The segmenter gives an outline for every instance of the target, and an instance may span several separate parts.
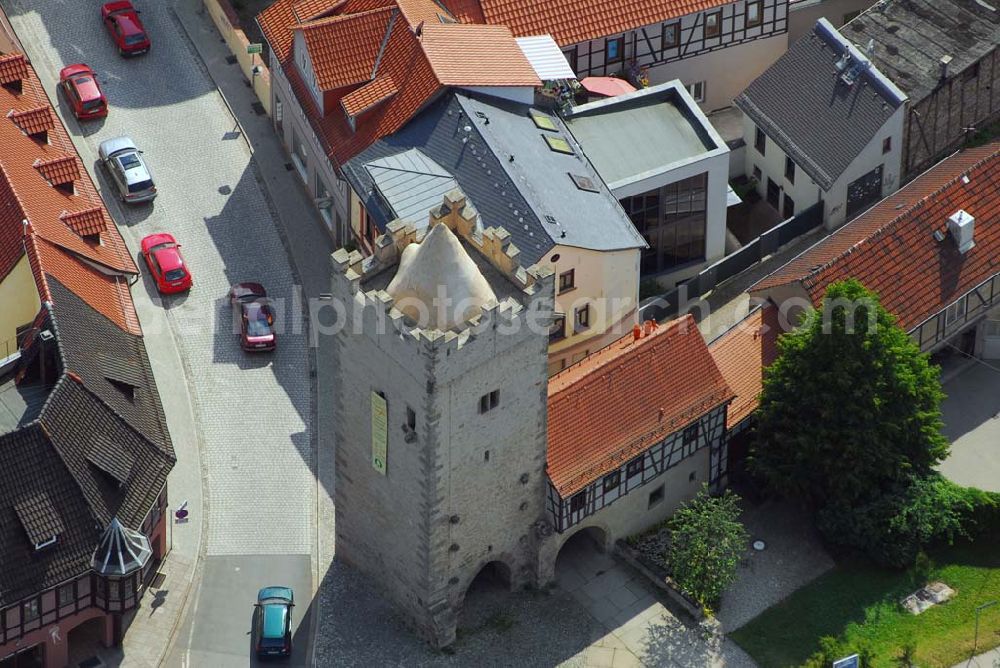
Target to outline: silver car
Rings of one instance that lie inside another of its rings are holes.
[[[143,159],[142,153],[130,138],[124,136],[106,140],[99,145],[99,157],[107,169],[119,192],[122,201],[129,203],[136,203],[152,201],[156,197],[157,191],[150,172]]]

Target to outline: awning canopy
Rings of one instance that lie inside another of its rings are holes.
[[[636,88],[626,81],[616,77],[586,77],[580,83],[586,90],[592,93],[609,97],[613,97],[628,93],[635,92]]]
[[[569,79],[575,79],[576,75],[573,71],[560,48],[550,35],[539,35],[516,38],[516,42],[535,71],[539,79],[546,81]]]

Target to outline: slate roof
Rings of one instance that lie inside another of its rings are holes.
[[[379,194],[369,166],[392,156],[401,157],[414,148],[452,177],[479,213],[485,226],[501,226],[508,230],[525,266],[537,263],[556,244],[603,250],[643,247],[645,243],[581,150],[570,156],[550,150],[542,137],[547,134],[574,140],[557,116],[543,112],[556,126],[555,132],[539,129],[529,115],[529,106],[497,99],[451,91],[434,102],[397,133],[379,141],[345,164],[342,171],[381,230],[398,215]],[[588,177],[598,192],[582,191],[574,185],[570,172]],[[427,212],[415,224],[426,224]],[[438,190],[425,182],[427,190]]]
[[[905,95],[873,67],[863,71],[852,86],[841,81],[836,64],[846,49],[850,50],[854,63],[868,62],[856,47],[846,43],[825,19],[820,19],[812,31],[804,36],[733,100],[735,105],[755,123],[823,189],[828,190],[904,101]]]
[[[727,429],[732,430],[756,410],[762,388],[763,372],[777,357],[777,338],[782,332],[778,317],[778,308],[769,302],[753,309],[744,319],[709,343],[708,347],[716,364],[735,396],[727,411]]]
[[[900,326],[909,331],[956,300],[977,285],[1000,271],[997,261],[1000,256],[1000,150],[1000,141],[964,151],[943,161],[856,219],[841,228],[750,288],[751,295],[763,296],[775,287],[792,284],[799,286],[815,305],[819,304],[829,283],[848,277],[856,278],[879,295],[883,306],[896,315]],[[932,236],[935,231],[947,232],[947,218],[961,208],[975,217],[974,235],[975,247],[964,254],[959,253],[951,235],[939,242]]]
[[[128,526],[138,528],[164,486],[175,457],[126,279],[138,271],[61,123],[56,119],[32,67],[25,62],[21,91],[0,87],[0,108],[20,110],[47,109],[52,122],[44,145],[27,138],[10,117],[0,119],[0,280],[26,255],[42,305],[26,337],[19,369],[14,376],[19,391],[27,390],[24,415],[15,422],[5,419],[0,448],[0,607],[86,572],[102,530],[115,515]],[[42,354],[57,380],[43,380],[31,363]],[[73,177],[74,193],[56,189],[50,181]],[[57,542],[36,552],[35,543],[47,541],[54,533]],[[38,334],[44,329],[54,336],[44,344]],[[99,232],[100,245],[82,237]]]
[[[949,75],[958,74],[996,48],[1000,41],[1000,7],[995,11],[986,6],[998,7],[996,2],[982,3],[971,0],[885,0],[874,5],[841,28],[841,33],[855,43],[866,44],[871,39],[875,40],[874,64],[916,103],[933,91],[940,81],[940,58],[948,54],[953,59],[948,66]]]
[[[509,26],[515,35],[551,34],[560,45],[566,46],[623,32],[727,4],[733,0],[550,0],[542,2],[533,2],[522,0],[479,0],[486,23]]]
[[[548,429],[547,474],[560,495],[566,498],[734,397],[733,393],[713,360],[692,316],[688,315],[662,325],[638,341],[630,334],[550,378],[548,386]]]

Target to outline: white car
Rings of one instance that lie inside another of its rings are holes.
[[[99,145],[100,159],[107,169],[119,192],[122,201],[129,203],[151,202],[158,194],[150,172],[143,158],[142,153],[130,138],[124,136],[106,140]]]

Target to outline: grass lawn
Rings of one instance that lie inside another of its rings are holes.
[[[937,550],[930,554],[935,565],[930,579],[943,581],[957,591],[955,599],[914,616],[903,610],[897,602],[916,588],[912,573],[881,569],[862,561],[846,561],[729,635],[764,668],[786,668],[800,665],[819,648],[818,641],[823,636],[836,637],[844,646],[855,651],[866,644],[874,654],[874,668],[895,667],[901,648],[911,639],[916,645],[916,665],[923,667],[948,668],[969,657],[973,647],[976,606],[988,601],[1000,601],[1000,535]],[[1000,605],[981,611],[978,648],[980,652],[1000,644]]]

